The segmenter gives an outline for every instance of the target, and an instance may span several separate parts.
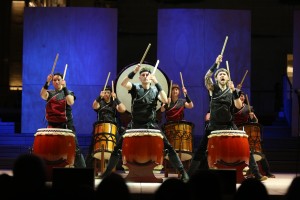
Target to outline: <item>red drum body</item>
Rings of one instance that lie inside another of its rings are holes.
[[[208,154],[208,162],[209,168],[218,168],[219,164],[226,166],[236,166],[243,162],[249,165],[250,150],[248,140],[248,135],[244,131],[238,130],[219,130],[217,131],[212,131],[208,138],[208,144],[207,148]]]
[[[123,137],[122,152],[122,160],[124,165],[128,163],[141,165],[146,164],[153,162],[158,165],[161,165],[163,162],[163,148],[164,146],[163,141],[163,137],[160,131],[155,129],[130,129],[125,132]]]
[[[97,122],[95,123],[94,124],[94,157],[101,160],[101,152],[104,151],[104,159],[109,159],[112,152],[113,151],[116,144],[116,140],[117,126],[116,124],[109,122]]]
[[[192,158],[193,146],[193,138],[192,133],[194,125],[193,123],[184,121],[179,121],[181,122],[167,122],[164,126],[164,131],[168,140],[173,147],[176,152],[178,153],[181,160],[182,161],[190,160]]]
[[[261,125],[257,123],[245,123],[240,125],[237,127],[241,130],[244,130],[248,136],[248,140],[250,148],[253,152],[254,158],[256,161],[260,161],[262,158],[262,157],[260,153],[262,152],[261,141]]]
[[[52,179],[52,167],[74,167],[75,153],[75,137],[72,131],[68,129],[48,128],[43,129],[38,129],[35,135],[33,147],[33,153],[39,156],[45,160],[46,165],[48,169],[48,179]]]

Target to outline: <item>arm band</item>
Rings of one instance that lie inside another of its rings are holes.
[[[215,63],[211,66],[210,71],[213,72],[214,72],[217,67],[217,64]]]
[[[188,95],[187,93],[186,96],[186,102],[189,103],[191,102],[191,100]]]
[[[96,100],[100,105],[101,97],[102,96],[98,96],[96,99]]]
[[[160,84],[158,83],[155,84],[155,85],[159,93],[161,90],[162,92],[162,88]]]
[[[135,72],[133,71],[128,74],[128,78],[131,79],[135,76]]]
[[[43,87],[46,91],[49,87],[47,80],[45,84]]]
[[[65,95],[65,96],[69,95],[68,89],[65,87],[64,86],[63,91]]]
[[[117,98],[115,98],[115,103],[116,101],[117,105],[121,104],[120,100]]]
[[[234,100],[238,99],[239,97],[239,96],[236,90],[233,91],[233,96]]]

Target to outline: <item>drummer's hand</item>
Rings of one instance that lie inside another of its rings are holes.
[[[238,84],[237,87],[240,91],[242,87],[242,84]]]
[[[249,115],[249,116],[251,119],[255,118],[255,116],[254,112],[250,112]]]
[[[154,74],[149,74],[147,78],[150,80],[152,80],[154,84],[158,83],[158,82]]]
[[[48,82],[52,81],[53,77],[52,73],[51,75],[50,73],[47,77],[47,82],[50,83]]]
[[[134,73],[136,73],[140,71],[141,65],[139,64],[137,64],[134,70]]]
[[[101,91],[100,94],[101,99],[104,97],[105,93],[105,91]]]
[[[233,83],[230,79],[227,84],[228,84],[228,86],[231,90],[232,91],[236,90],[235,89],[235,88]]]
[[[112,98],[116,99],[114,98],[116,98],[116,93],[114,92],[111,93]]]
[[[218,57],[217,57],[215,62],[216,64],[220,64],[222,61],[223,56],[222,55],[218,55]]]

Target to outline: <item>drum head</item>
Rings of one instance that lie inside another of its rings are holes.
[[[134,70],[137,63],[128,66],[124,69],[122,71],[118,76],[115,84],[116,90],[115,89],[118,99],[126,106],[127,110],[127,111],[131,113],[131,101],[132,99],[126,88],[124,88],[121,84],[125,77],[127,77],[129,73],[133,71]],[[158,68],[156,69],[155,75],[158,81],[167,95],[168,95],[169,87],[169,82],[170,82],[168,78],[163,71]],[[139,76],[139,71],[130,82],[135,83],[140,83]],[[145,67],[149,67],[153,72],[154,66],[152,66],[154,65],[142,63],[144,64],[141,64],[141,68]],[[161,104],[158,100],[157,106],[157,110],[161,108]]]

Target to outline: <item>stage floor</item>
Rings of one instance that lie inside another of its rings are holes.
[[[285,194],[288,188],[294,177],[299,176],[299,174],[279,173],[274,173],[276,177],[277,178],[269,178],[263,182],[266,187],[268,191],[269,195],[278,195],[280,196]],[[155,183],[133,182],[127,182],[127,184],[131,193],[136,194],[153,194],[156,190],[161,184],[162,183]],[[165,175],[162,173],[158,173],[154,175],[158,178],[163,178],[161,179],[166,180],[167,178],[163,176]],[[1,170],[0,168],[0,174],[5,173],[12,175],[12,171],[10,170]],[[95,178],[95,187],[97,187],[101,181],[103,179],[97,178]],[[128,174],[121,172],[117,172],[120,174],[125,178]],[[168,178],[169,177],[176,177],[179,175],[175,174],[169,174]],[[241,185],[240,184],[236,184],[236,188],[237,188]],[[52,182],[48,182],[49,185]]]

